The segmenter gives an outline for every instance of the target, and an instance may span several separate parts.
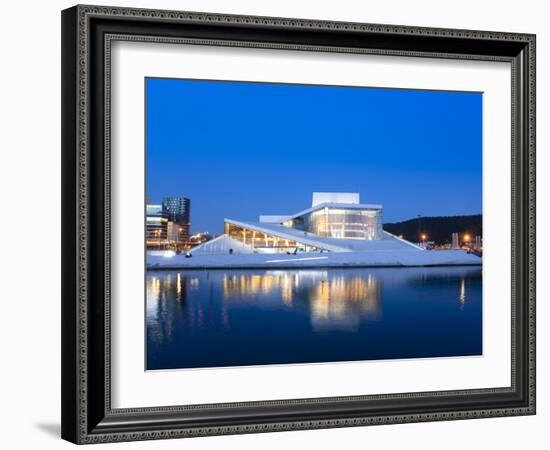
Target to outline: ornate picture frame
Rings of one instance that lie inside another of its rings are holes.
[[[78,5],[62,12],[62,437],[77,444],[338,427],[535,414],[535,36],[530,34],[425,28],[403,26],[152,10]],[[111,88],[111,44],[116,41],[131,41],[272,49],[488,61],[503,61],[511,64],[512,143],[512,207],[511,362],[511,386],[493,388],[350,396],[335,395],[328,397],[230,403],[199,404],[118,409],[112,407],[111,310],[111,208],[110,185],[112,179],[110,110]]]

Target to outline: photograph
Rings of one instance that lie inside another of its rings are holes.
[[[144,247],[146,273],[145,288],[145,370],[189,369],[428,358],[475,357],[483,356],[483,226],[483,92],[221,80],[145,77],[145,156],[144,241],[134,243]]]

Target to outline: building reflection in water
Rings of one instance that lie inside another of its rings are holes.
[[[435,268],[360,268],[249,270],[209,270],[151,271],[147,273],[147,368],[202,367],[281,363],[301,361],[330,361],[408,357],[416,354],[427,345],[446,339],[450,349],[448,354],[479,354],[481,342],[481,316],[482,283],[480,267]],[[415,332],[420,323],[422,328]]]
[[[187,296],[187,281],[185,276],[179,273],[175,274],[170,273],[162,276],[148,276],[146,286],[146,308],[146,316],[149,332],[149,338],[156,342],[171,338],[174,330],[183,319],[184,315],[184,306]]]
[[[382,311],[382,293],[381,284],[371,273],[364,277],[356,276],[348,279],[341,276],[336,276],[322,280],[310,293],[311,319],[313,328],[318,331],[343,330],[355,331],[363,320],[375,320],[381,317]]]
[[[305,308],[309,310],[313,331],[347,330],[352,331],[357,329],[362,321],[379,319],[382,311],[382,293],[381,284],[373,274],[358,275],[350,277],[336,273],[331,275],[326,271],[302,271],[272,271],[261,274],[226,274],[223,278],[223,292],[224,302],[236,303],[243,305],[266,303],[260,306],[277,306],[277,302],[291,308]]]
[[[285,306],[292,307],[292,303],[295,289],[299,288],[300,284],[300,274],[289,272],[267,272],[263,274],[224,274],[222,282],[222,289],[224,301],[229,303],[250,304],[256,304],[275,294],[275,297],[270,299],[277,303],[278,297]]]
[[[290,270],[246,271],[242,270],[201,272],[195,271],[169,272],[150,272],[147,277],[147,321],[150,339],[155,342],[173,339],[174,330],[181,329],[192,331],[208,327],[213,330],[228,331],[235,325],[238,315],[247,308],[251,311],[284,311],[298,314],[291,317],[307,317],[312,332],[355,331],[363,325],[382,319],[384,283],[390,290],[400,286],[404,289],[412,289],[422,280],[422,289],[426,289],[424,284],[447,279],[455,272],[444,268],[440,270],[404,269],[391,271],[358,269]],[[464,311],[469,300],[470,288],[469,278],[462,273],[466,269],[462,269],[461,275],[456,277],[458,290],[453,290],[451,298],[458,299],[460,311]],[[471,268],[469,274],[475,274],[475,270]]]

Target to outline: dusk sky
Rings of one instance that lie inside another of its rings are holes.
[[[223,218],[257,221],[260,214],[283,214],[297,212],[311,206],[312,192],[360,192],[362,202],[383,204],[383,222],[387,223],[425,216],[480,214],[482,210],[482,94],[474,93],[409,90],[163,79],[147,78],[146,83],[146,190],[150,202],[159,204],[163,196],[184,196],[191,199],[192,232],[205,231],[215,234],[223,232]]]

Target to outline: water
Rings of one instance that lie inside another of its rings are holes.
[[[344,361],[476,355],[482,354],[482,283],[480,267],[441,267],[433,268],[328,269],[310,270],[235,270],[147,272],[147,369],[162,369]]]

